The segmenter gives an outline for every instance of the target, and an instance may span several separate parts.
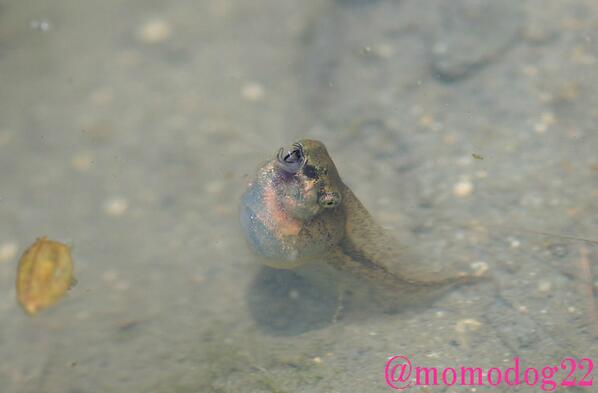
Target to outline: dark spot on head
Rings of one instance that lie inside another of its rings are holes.
[[[315,167],[310,165],[305,165],[303,169],[303,172],[305,176],[311,179],[318,179],[319,176],[317,171]]]

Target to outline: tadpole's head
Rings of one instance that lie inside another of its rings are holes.
[[[325,147],[321,142],[314,140],[301,140],[288,147],[279,149],[276,159],[276,165],[278,176],[277,192],[280,201],[283,205],[287,213],[299,219],[306,220],[319,213],[324,209],[331,209],[339,206],[342,200],[342,184],[336,168]]]
[[[314,140],[302,140],[282,149],[275,156],[260,167],[241,199],[240,213],[241,223],[250,245],[268,266],[276,268],[293,269],[307,262],[323,258],[345,235],[345,213],[341,205],[343,194],[346,189],[339,176],[335,166],[322,143]]]

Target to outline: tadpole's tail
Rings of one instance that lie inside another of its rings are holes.
[[[427,302],[435,299],[447,293],[456,288],[467,285],[471,285],[483,282],[493,281],[491,277],[468,274],[462,274],[429,280],[417,279],[389,271],[386,267],[373,261],[349,245],[343,244],[335,258],[330,258],[329,263],[335,268],[354,277],[355,282],[361,282],[361,285],[369,285],[377,294],[381,298],[387,298],[387,300],[396,300],[398,304],[406,303],[410,304]]]
[[[487,282],[494,282],[492,278],[487,276],[477,276],[469,274],[462,274],[443,278],[431,281],[418,281],[406,280],[407,284],[403,285],[403,277],[397,279],[394,293],[397,295],[397,303],[414,304],[429,302],[437,299],[459,287]]]
[[[345,236],[333,251],[331,257],[326,259],[327,263],[337,270],[345,272],[347,276],[354,276],[353,286],[362,286],[369,282],[371,288],[381,289],[376,291],[383,299],[386,294],[392,298],[407,302],[424,300],[440,296],[460,286],[472,284],[492,279],[467,274],[436,278],[425,279],[408,273],[416,263],[408,249],[402,246],[398,240],[389,232],[376,223],[371,216],[349,188],[344,188],[343,193],[343,201],[342,206],[346,217],[345,230]],[[388,266],[393,266],[393,271],[389,270]]]

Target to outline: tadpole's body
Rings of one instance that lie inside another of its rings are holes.
[[[241,201],[241,222],[249,243],[267,266],[280,269],[291,269],[309,275],[312,279],[319,280],[325,285],[331,280],[339,279],[346,290],[353,290],[357,286],[381,289],[391,297],[416,297],[472,281],[472,276],[465,275],[442,278],[415,278],[401,273],[400,268],[407,258],[404,248],[398,246],[397,239],[376,223],[365,208],[352,192],[342,181],[325,147],[321,142],[313,140],[302,140],[285,149],[281,149],[276,157],[264,164],[250,184]]]

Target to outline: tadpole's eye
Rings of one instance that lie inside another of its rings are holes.
[[[278,163],[281,168],[285,171],[292,174],[296,173],[302,168],[305,163],[305,157],[303,151],[303,147],[299,144],[294,144],[288,149],[281,148],[278,153],[277,158]]]

